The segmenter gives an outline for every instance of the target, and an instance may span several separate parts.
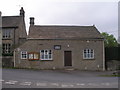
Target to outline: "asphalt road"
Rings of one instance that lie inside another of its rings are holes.
[[[104,71],[106,72],[89,71],[85,71],[73,70],[75,71],[67,70],[37,70],[19,69],[3,69],[2,72],[2,80],[0,80],[0,83],[2,83],[2,88],[118,88],[118,77],[103,77],[99,75],[103,75],[112,74],[112,72]]]

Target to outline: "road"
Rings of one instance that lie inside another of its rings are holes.
[[[99,75],[111,74],[111,72],[104,72],[90,71],[86,71],[72,70],[74,71],[68,70],[38,70],[20,69],[3,69],[2,72],[2,80],[0,80],[1,83],[2,81],[2,87],[5,88],[118,88],[118,77],[105,77]]]

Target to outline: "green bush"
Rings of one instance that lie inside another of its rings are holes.
[[[2,56],[13,56],[13,53],[6,53],[8,54],[2,53]]]

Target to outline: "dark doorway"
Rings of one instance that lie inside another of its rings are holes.
[[[64,65],[67,66],[72,66],[72,52],[70,51],[64,51]]]

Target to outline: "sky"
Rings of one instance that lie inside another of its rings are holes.
[[[106,32],[114,35],[117,40],[118,38],[118,1],[120,0],[1,0],[0,5],[0,11],[2,12],[2,16],[8,16],[19,15],[19,11],[21,7],[23,7],[25,11],[25,19],[27,31],[28,33],[29,25],[29,19],[30,17],[34,17],[35,19],[35,24],[38,25],[65,25],[84,26],[90,26],[95,25],[97,29],[101,32]]]

